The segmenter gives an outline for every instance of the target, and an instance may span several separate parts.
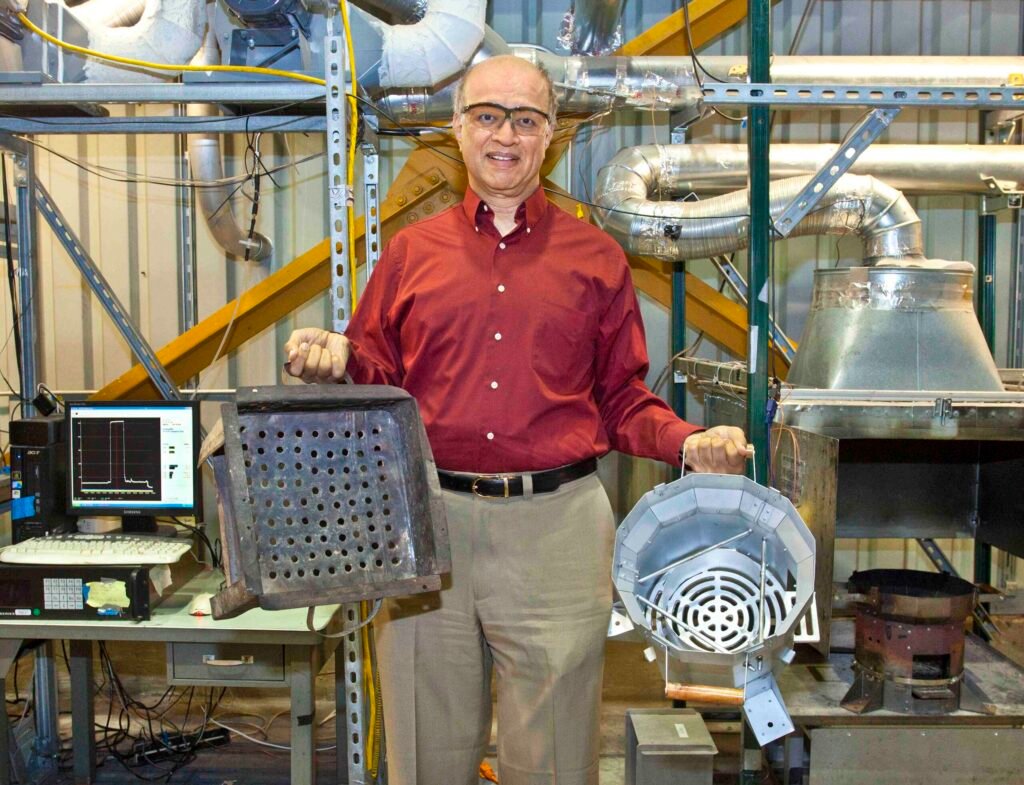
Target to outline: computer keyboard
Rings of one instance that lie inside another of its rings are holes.
[[[0,549],[0,561],[9,563],[59,565],[88,565],[163,564],[177,562],[192,546],[191,538],[175,538],[129,534],[79,534],[56,535],[34,538]]]

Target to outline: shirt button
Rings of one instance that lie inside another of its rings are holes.
[[[506,244],[503,242],[498,244],[500,249],[504,249],[506,248]]]
[[[499,385],[497,381],[492,381],[490,384],[491,389],[497,389]]]
[[[526,228],[526,233],[529,234],[531,233],[531,228],[529,227]]]
[[[475,231],[478,233],[480,232],[479,227],[474,227]]]
[[[499,342],[502,338],[502,334],[499,332],[494,334],[494,339]]]
[[[494,435],[492,432],[488,432],[485,437],[489,440],[493,440],[494,439]]]
[[[488,211],[488,206],[485,204],[483,204],[482,208],[484,212]]]
[[[505,292],[506,287],[502,284],[499,284],[497,288],[498,292],[501,293]]]

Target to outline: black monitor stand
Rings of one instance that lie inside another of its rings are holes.
[[[123,515],[122,520],[122,532],[126,534],[139,534],[172,537],[177,536],[177,531],[173,525],[167,524],[159,524],[154,516],[146,515]]]

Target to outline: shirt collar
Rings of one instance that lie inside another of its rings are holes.
[[[525,214],[526,228],[534,229],[548,210],[548,202],[543,187],[538,187],[517,209],[516,218],[517,222],[521,222]],[[467,187],[462,206],[466,216],[472,225],[480,226],[482,220],[493,225],[493,215],[484,209],[486,205],[471,187]]]

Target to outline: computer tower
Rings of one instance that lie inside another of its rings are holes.
[[[15,543],[34,537],[57,533],[68,533],[76,530],[77,519],[66,514],[66,449],[65,422],[63,416],[13,420],[10,424],[11,458],[11,497],[12,538]]]

